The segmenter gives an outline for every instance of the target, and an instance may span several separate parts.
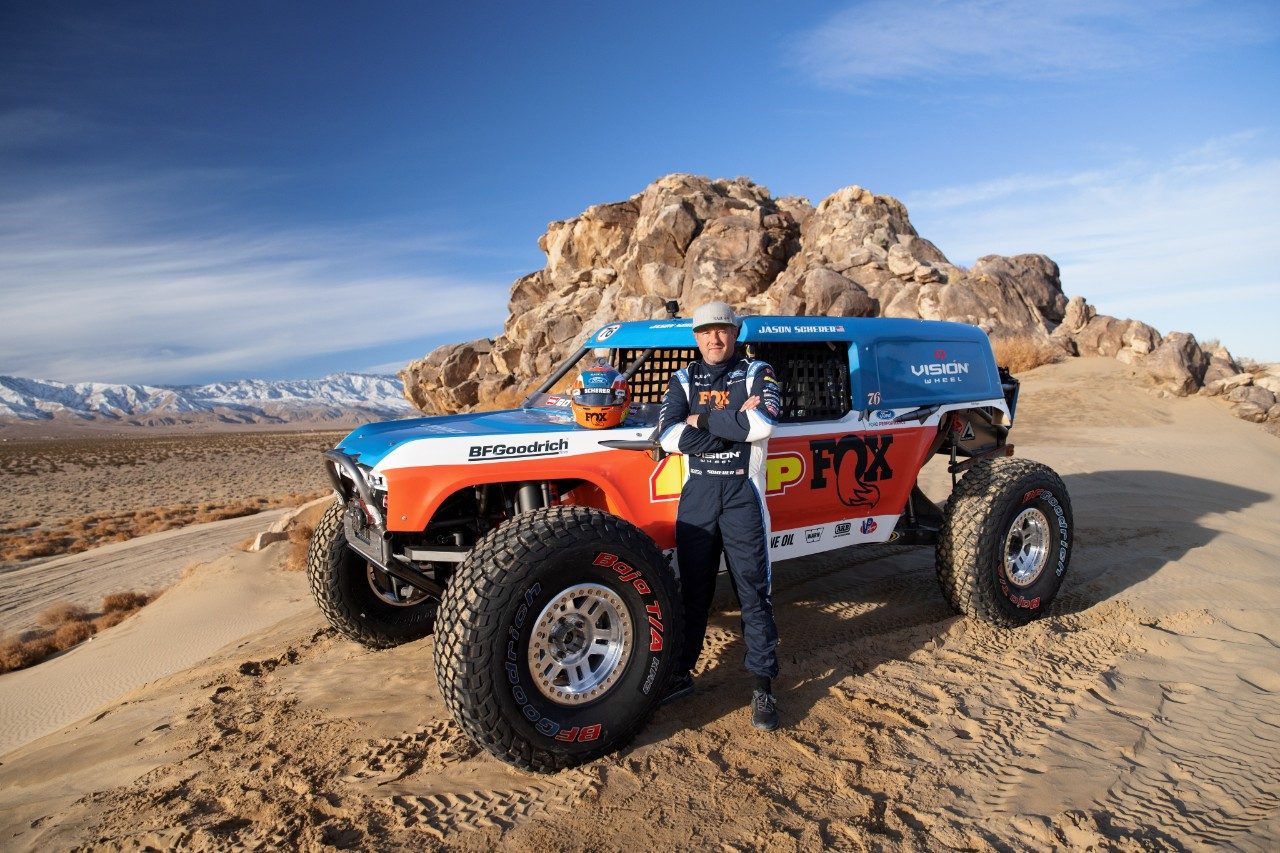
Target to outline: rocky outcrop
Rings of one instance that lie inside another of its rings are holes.
[[[490,403],[546,374],[591,332],[610,321],[661,317],[666,300],[676,300],[687,309],[712,299],[725,300],[746,313],[902,317],[964,321],[1001,334],[1027,334],[1045,339],[1063,318],[1067,306],[1056,263],[1042,255],[980,258],[968,272],[951,264],[937,247],[914,231],[902,202],[855,186],[839,190],[815,207],[803,198],[770,196],[768,189],[743,178],[728,181],[676,174],[661,178],[627,201],[590,207],[577,217],[552,223],[538,243],[548,259],[543,269],[516,280],[511,290],[508,319],[498,339],[443,346],[400,372],[409,400],[427,412],[456,411]]]
[[[1154,352],[1162,341],[1160,333],[1152,327],[1138,321],[1099,315],[1094,307],[1088,304],[1083,297],[1075,296],[1068,301],[1062,322],[1050,337],[1072,355],[1095,355],[1115,358],[1127,363],[1137,362]]]
[[[712,298],[728,302],[744,313],[822,316],[879,316],[945,320],[975,324],[994,336],[1030,338],[1039,348],[1055,347],[1071,355],[1112,357],[1140,367],[1155,387],[1181,396],[1206,386],[1229,402],[1241,417],[1267,419],[1275,402],[1275,391],[1254,383],[1250,392],[1213,383],[1241,374],[1242,368],[1222,346],[1203,349],[1192,335],[1178,332],[1163,336],[1147,323],[1101,315],[1081,297],[1065,298],[1057,264],[1044,255],[985,256],[967,270],[950,263],[936,246],[916,232],[901,201],[853,185],[839,190],[814,206],[801,197],[773,197],[766,188],[743,178],[717,181],[684,173],[662,177],[628,200],[589,207],[576,217],[551,223],[538,243],[547,258],[544,268],[519,278],[511,287],[506,324],[497,338],[443,346],[400,371],[406,396],[417,408],[434,413],[510,404],[597,329],[611,321],[663,317],[665,302],[675,299],[685,312]]]

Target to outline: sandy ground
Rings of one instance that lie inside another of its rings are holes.
[[[334,635],[301,596],[296,574],[275,587],[283,545],[257,555],[230,554],[211,575],[198,570],[138,616],[25,677],[0,676],[0,694],[86,677],[52,668],[64,660],[109,681],[141,649],[171,649],[170,672],[71,725],[0,756],[0,845],[6,849],[275,847],[620,849],[625,848],[842,849],[1278,849],[1280,825],[1280,442],[1254,425],[1236,420],[1210,399],[1159,399],[1132,383],[1123,365],[1097,358],[1043,368],[1027,376],[1015,442],[1021,455],[1047,462],[1063,474],[1075,507],[1077,546],[1063,592],[1048,618],[1012,633],[951,616],[936,586],[929,551],[854,550],[780,565],[774,577],[784,674],[778,683],[784,729],[771,735],[751,730],[744,705],[749,691],[731,598],[722,588],[694,697],[661,710],[633,747],[582,768],[547,777],[519,773],[480,753],[448,718],[433,684],[432,639],[372,653]],[[266,586],[251,598],[273,614],[200,664],[177,653],[221,622],[251,576]]]
[[[181,577],[185,570],[199,564],[213,561],[269,526],[290,510],[273,510],[262,513],[152,534],[121,543],[106,545],[83,553],[32,563],[0,572],[0,633],[17,634],[35,627],[39,614],[56,602],[77,605],[93,612],[110,593],[134,590],[145,591],[166,589]]]

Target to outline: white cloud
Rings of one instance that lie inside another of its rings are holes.
[[[1276,273],[1275,245],[1280,229],[1280,159],[1267,153],[1247,154],[1250,133],[1212,140],[1163,162],[1130,160],[1074,174],[1016,175],[975,185],[933,189],[906,197],[913,223],[956,263],[968,264],[982,254],[1046,253],[1060,264],[1065,292],[1084,296],[1102,312],[1144,320],[1163,331],[1188,330],[1202,337],[1219,337],[1232,349],[1257,358],[1280,360],[1280,338],[1273,329],[1280,312],[1280,275]]]
[[[234,376],[271,370],[273,365],[414,341],[463,339],[497,331],[505,314],[506,283],[474,281],[428,273],[433,258],[459,244],[457,235],[422,235],[402,224],[367,225],[357,228],[320,228],[264,233],[240,229],[218,233],[191,233],[187,210],[157,189],[189,180],[187,175],[138,183],[105,184],[0,203],[0,298],[4,306],[4,333],[0,337],[0,372],[68,380],[182,382],[193,376]]]
[[[1206,50],[1267,41],[1275,36],[1277,22],[1274,8],[1266,3],[1237,2],[1230,5],[1192,0],[1083,0],[1066,3],[1042,3],[1019,0],[974,0],[965,3],[946,0],[870,0],[850,6],[794,40],[790,48],[791,61],[818,81],[830,85],[856,85],[901,78],[917,79],[995,77],[1030,78],[1062,78],[1170,61]]]

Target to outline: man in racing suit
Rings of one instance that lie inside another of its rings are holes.
[[[736,344],[740,322],[728,304],[714,301],[694,311],[693,332],[701,357],[672,375],[661,410],[658,432],[663,449],[685,455],[688,471],[677,511],[676,540],[685,615],[683,652],[666,698],[667,702],[693,692],[691,672],[701,652],[722,551],[741,605],[743,635],[746,647],[745,666],[757,679],[752,699],[752,724],[769,731],[779,724],[771,683],[777,672],[777,634],[771,602],[771,573],[768,552],[768,513],[764,498],[767,442],[781,407],[780,388],[769,364],[737,355]]]

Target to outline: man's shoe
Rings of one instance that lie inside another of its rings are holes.
[[[775,699],[772,694],[763,690],[758,689],[753,692],[751,705],[752,709],[752,724],[755,728],[771,732],[779,727],[779,717],[777,712]]]
[[[694,690],[694,682],[690,674],[686,672],[681,675],[674,677],[669,683],[668,689],[660,703],[664,705],[690,695]]]

